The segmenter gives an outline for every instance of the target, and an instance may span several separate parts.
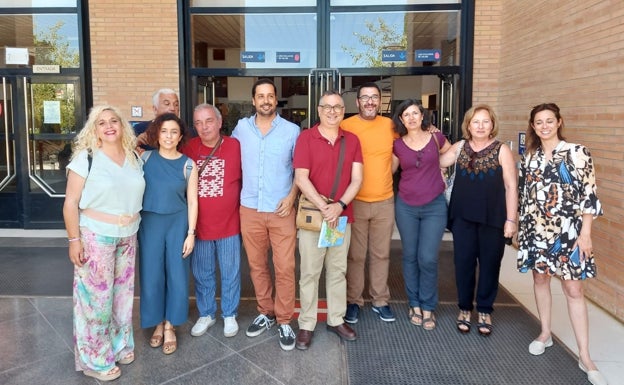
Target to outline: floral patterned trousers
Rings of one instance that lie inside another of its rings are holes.
[[[108,371],[114,367],[115,363],[134,350],[132,317],[134,290],[135,260],[137,245],[137,234],[126,237],[114,237],[99,235],[81,227],[81,239],[86,260],[82,267],[74,267],[73,296],[73,321],[75,360],[76,370]]]

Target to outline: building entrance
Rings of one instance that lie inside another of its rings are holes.
[[[48,76],[32,76],[1,76],[0,92],[0,227],[41,228],[57,228],[62,226],[62,207],[66,184],[65,168],[71,155],[71,141],[81,126],[80,82],[78,77]]]

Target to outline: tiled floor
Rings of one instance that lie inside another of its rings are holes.
[[[590,331],[590,353],[594,361],[611,385],[624,385],[624,325],[602,309],[588,300],[588,308]],[[516,251],[508,247],[502,264],[500,283],[527,309],[537,318],[537,311],[533,294],[532,280],[531,275],[518,273],[516,269]],[[552,279],[551,288],[553,298],[552,321],[553,334],[567,346],[574,355],[578,353],[574,336],[567,311],[566,301],[559,280]]]
[[[218,323],[204,336],[197,338],[190,337],[191,321],[178,328],[180,351],[171,356],[165,356],[157,349],[147,347],[148,331],[135,328],[138,360],[124,370],[124,375],[114,383],[125,384],[293,384],[297,383],[316,384],[355,384],[349,378],[344,345],[335,336],[325,332],[322,323],[317,326],[313,348],[306,352],[284,352],[279,347],[275,328],[252,340],[244,336],[244,330],[255,314],[253,298],[245,298],[241,303],[239,321],[241,330],[235,338],[223,338],[222,324]],[[71,299],[64,297],[25,297],[0,295],[0,325],[4,333],[0,337],[0,384],[92,384],[97,382],[74,372],[71,335]],[[591,352],[595,361],[611,385],[624,384],[624,325],[591,303],[589,307]],[[535,314],[531,277],[515,271],[515,252],[508,248],[503,262],[501,283],[522,305]],[[554,280],[553,330],[556,336],[574,355],[576,348],[563,296],[558,282]],[[31,237],[35,240],[45,237],[65,237],[64,231],[50,231],[0,230],[0,237]],[[192,307],[190,321],[196,318],[196,310]],[[463,379],[456,384],[476,383]],[[535,384],[544,383],[534,378],[530,383]],[[138,312],[138,300],[134,311]]]

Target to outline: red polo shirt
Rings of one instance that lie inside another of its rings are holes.
[[[321,136],[317,125],[309,129],[302,131],[296,143],[294,154],[293,165],[295,169],[300,168],[309,170],[309,179],[319,193],[329,198],[334,181],[338,164],[341,144],[341,140],[345,140],[345,154],[338,186],[334,200],[339,200],[346,190],[351,181],[352,163],[363,163],[362,152],[358,138],[352,133],[339,129],[338,138],[333,145],[328,140]],[[349,224],[353,222],[353,214],[352,205],[349,204],[343,214],[347,216]]]

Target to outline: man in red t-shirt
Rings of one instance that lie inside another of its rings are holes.
[[[194,109],[193,124],[199,136],[189,140],[181,151],[195,161],[199,170],[197,237],[195,248],[191,261],[191,267],[195,279],[196,301],[200,317],[191,330],[191,336],[202,336],[208,328],[216,323],[216,260],[218,260],[221,277],[221,306],[225,337],[234,337],[239,329],[236,319],[240,298],[240,250],[241,246],[239,204],[242,177],[240,144],[236,139],[220,135],[222,119],[219,109],[209,104],[201,104]]]
[[[362,154],[359,141],[355,135],[340,129],[340,124],[344,117],[344,102],[340,94],[334,91],[328,91],[323,94],[319,103],[318,110],[320,120],[319,124],[301,133],[296,143],[293,162],[295,170],[295,181],[302,194],[316,205],[330,226],[336,226],[339,216],[348,216],[343,245],[318,248],[317,243],[321,232],[299,229],[299,250],[301,255],[300,274],[300,295],[301,311],[299,317],[299,330],[296,340],[296,347],[302,350],[309,349],[317,320],[318,282],[324,265],[325,266],[327,301],[328,308],[327,329],[335,333],[345,340],[352,341],[357,338],[356,334],[343,320],[346,310],[346,283],[347,255],[350,237],[350,225],[353,221],[351,202],[359,191],[362,181]],[[333,201],[328,203],[321,195],[329,198],[334,183],[336,171],[339,167],[340,176]],[[338,164],[343,142],[344,144],[344,158],[342,164]]]

